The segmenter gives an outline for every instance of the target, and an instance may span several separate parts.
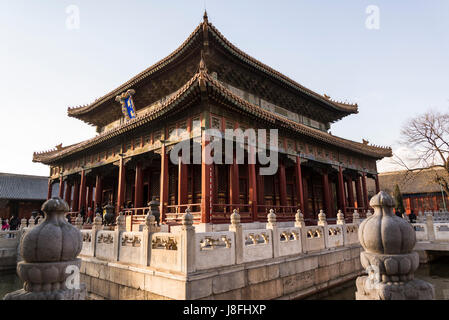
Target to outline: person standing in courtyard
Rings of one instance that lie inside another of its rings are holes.
[[[2,231],[6,231],[9,230],[9,225],[7,219],[6,220],[2,220],[2,225],[1,229]]]
[[[10,226],[9,226],[11,231],[17,230],[20,224],[20,219],[15,215],[13,215],[10,221]]]
[[[410,223],[415,223],[417,218],[415,214],[414,213],[413,209],[412,208],[411,212],[408,217],[409,217]]]

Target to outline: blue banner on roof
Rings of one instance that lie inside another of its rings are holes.
[[[125,99],[125,103],[127,112],[130,120],[136,118],[135,109],[134,111],[134,106],[132,98],[132,96],[129,96],[129,97]]]

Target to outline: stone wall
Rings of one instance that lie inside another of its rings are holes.
[[[417,222],[412,224],[415,231],[417,241],[421,241],[426,242],[426,241],[433,242],[449,242],[449,222],[444,218],[439,217],[435,218],[434,214],[428,214],[425,216],[420,216]]]
[[[300,299],[345,282],[354,278],[363,273],[359,257],[361,248],[358,244],[350,247],[343,247],[331,251],[321,252],[293,257],[261,260],[257,262],[246,263],[239,265],[225,266],[211,270],[195,272],[186,276],[179,273],[158,271],[151,268],[147,268],[103,261],[93,258],[83,258],[81,267],[82,281],[94,298],[117,299],[189,299],[193,300],[200,299],[212,300],[217,299],[229,299],[233,300],[246,299]]]
[[[231,218],[231,224],[222,226],[214,231],[202,232],[213,229],[207,226],[192,227],[189,216],[183,225],[168,232],[162,232],[148,225],[139,232],[107,231],[97,229],[83,230],[82,273],[89,292],[98,298],[117,299],[133,298],[138,299],[294,299],[309,295],[354,278],[362,272],[359,258],[360,248],[357,237],[358,223],[330,225],[324,222],[317,226],[305,226],[302,220],[277,225],[275,215],[271,214],[267,224],[240,224],[238,213]]]
[[[92,229],[81,230],[83,244],[80,255],[82,279],[92,297],[110,299],[292,299],[309,295],[354,278],[362,272],[359,259],[360,247],[357,236],[359,223],[328,225],[324,217],[317,226],[305,226],[300,214],[295,222],[276,223],[276,215],[270,213],[268,223],[241,224],[238,214],[231,216],[231,224],[220,225],[219,229],[208,226],[193,226],[190,213],[185,215],[182,226],[173,229],[169,232],[163,232],[155,224],[153,216],[148,216],[140,231],[126,232],[123,216],[118,216],[116,230],[104,230],[96,217]],[[18,244],[18,239],[5,239],[12,248]],[[80,219],[76,219],[75,226],[82,228]]]
[[[9,270],[15,270],[17,264],[19,240],[21,232],[19,231],[0,231],[0,271]]]

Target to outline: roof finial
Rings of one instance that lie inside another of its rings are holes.
[[[205,9],[203,17],[203,21],[206,23],[208,23],[208,19],[207,10]]]
[[[204,60],[204,54],[202,49],[201,52],[201,59],[199,65],[199,71],[202,72],[207,72],[207,69],[206,64]]]

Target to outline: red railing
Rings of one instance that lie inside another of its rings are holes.
[[[215,224],[226,223],[230,223],[230,217],[234,209],[238,210],[240,216],[241,222],[252,222],[252,205],[246,204],[212,204],[212,210],[211,223],[217,223]]]
[[[257,215],[258,221],[262,221],[262,222],[266,221],[267,217],[267,215],[271,209],[273,209],[276,216],[277,221],[294,221],[296,213],[296,212],[299,208],[299,206],[283,206],[263,205],[258,205],[256,206],[257,210]]]
[[[217,224],[230,223],[230,217],[234,209],[237,209],[240,215],[242,223],[253,222],[253,205],[247,204],[212,204],[212,214],[209,222]],[[201,223],[201,203],[192,204],[170,205],[165,206],[165,222],[170,225],[179,225],[188,206],[194,218],[194,223]],[[255,209],[257,213],[256,217],[256,221],[267,222],[267,215],[272,208],[274,210],[278,221],[294,221],[299,206],[258,205],[256,204]],[[143,207],[141,208],[127,208],[123,210],[125,216],[131,216],[131,231],[133,226],[141,224],[145,222],[145,218],[151,207]],[[347,223],[351,223],[354,210],[357,210],[361,219],[366,217],[367,209],[363,208],[347,207],[344,214]],[[304,218],[306,225],[316,225],[318,220],[316,216]],[[69,212],[73,224],[79,212]],[[336,224],[336,218],[327,217],[327,224]],[[84,223],[83,229],[90,229],[93,225]]]
[[[168,205],[164,207],[166,208],[165,215],[165,220],[167,224],[173,224],[171,225],[179,224],[181,223],[183,214],[185,213],[185,211],[188,207],[190,208],[190,212],[193,216],[194,222],[200,222],[201,218],[201,203],[198,203],[194,204],[190,204],[172,205]]]

